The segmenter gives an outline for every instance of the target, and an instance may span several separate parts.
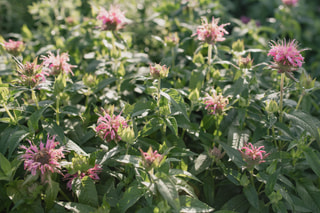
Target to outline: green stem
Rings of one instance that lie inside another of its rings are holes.
[[[173,47],[171,48],[172,58],[172,65],[171,63],[172,69],[175,65],[175,47]]]
[[[297,102],[296,110],[298,110],[298,109],[305,94],[305,90],[303,88],[303,91],[301,95],[300,96],[298,103]]]
[[[280,88],[280,102],[279,106],[280,110],[279,121],[282,122],[283,112],[283,89],[284,83],[285,73],[281,73],[281,77]]]
[[[160,114],[160,98],[161,84],[161,80],[159,77],[158,82],[158,87],[157,94],[158,92],[157,97],[157,105],[159,112],[159,116]]]
[[[208,65],[211,65],[212,53],[212,44],[209,44],[208,49]]]
[[[36,96],[35,91],[34,89],[31,90],[32,94],[32,101],[33,99],[36,105],[37,109],[39,109],[39,106],[38,101]]]
[[[12,115],[6,105],[7,104],[3,104],[3,106],[5,109],[5,110],[9,116],[12,122],[15,123],[16,123],[16,121],[14,117]]]
[[[59,112],[60,98],[60,94],[59,94],[56,99],[57,99],[56,102],[56,122],[58,126],[60,125],[59,116],[60,110]]]

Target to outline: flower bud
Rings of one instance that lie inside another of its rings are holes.
[[[166,36],[165,39],[165,44],[170,47],[173,47],[177,45],[178,43],[179,45],[179,37],[177,33],[178,32],[173,33],[175,34],[169,33],[169,36]]]
[[[240,57],[239,61],[239,65],[240,69],[250,69],[252,66],[253,60],[251,60],[251,55],[249,54],[248,56],[244,58],[245,57]]]
[[[235,52],[240,52],[240,53],[244,51],[244,41],[239,39],[238,40],[232,43],[232,50]]]
[[[155,79],[163,78],[168,76],[169,70],[170,69],[166,67],[166,65],[161,66],[160,64],[155,64],[155,66],[151,66],[150,64],[150,75]]]
[[[274,113],[278,111],[279,109],[277,102],[273,100],[270,100],[270,101],[266,103],[266,105],[265,110],[269,113]]]
[[[314,87],[316,79],[312,79],[311,76],[306,73],[305,74],[304,71],[300,77],[300,83],[301,87],[305,88],[306,89],[310,89]]]
[[[130,144],[132,144],[134,142],[135,138],[135,134],[132,128],[130,127],[122,128],[122,126],[120,126],[118,130],[118,133],[121,138],[121,140]]]

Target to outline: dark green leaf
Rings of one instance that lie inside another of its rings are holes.
[[[142,197],[144,193],[144,189],[139,187],[138,185],[133,185],[126,190],[123,195],[119,201],[117,205],[120,210],[121,213],[125,213],[127,210],[129,208],[133,205]]]
[[[306,147],[302,150],[304,150],[304,154],[308,163],[312,169],[316,174],[319,178],[320,176],[320,153],[315,150],[310,149],[312,148]]]
[[[183,213],[203,213],[212,212],[214,209],[206,204],[195,198],[187,196],[183,195],[185,196],[180,196],[180,200],[181,208],[180,212]]]
[[[252,184],[248,184],[250,185],[245,186],[243,189],[245,195],[247,199],[252,206],[258,210],[259,208],[259,203],[258,194],[255,188]]]
[[[98,207],[98,197],[96,189],[94,182],[90,177],[86,176],[82,178],[83,179],[78,178],[73,181],[72,186],[72,190],[74,191],[78,198],[80,203],[88,205],[95,207]]]

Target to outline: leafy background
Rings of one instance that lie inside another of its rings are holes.
[[[49,80],[36,94],[39,100],[39,108],[32,102],[30,89],[13,83],[16,78],[15,63],[5,51],[1,49],[0,63],[1,91],[8,89],[8,100],[1,99],[0,117],[0,165],[0,212],[12,212],[193,212],[320,212],[319,191],[320,161],[319,149],[320,143],[320,97],[318,80],[313,84],[303,84],[305,76],[310,75],[310,79],[318,79],[320,74],[319,34],[320,30],[319,3],[315,0],[300,0],[297,7],[287,8],[279,1],[262,0],[224,1],[195,0],[185,1],[132,1],[72,0],[68,1],[55,0],[0,1],[0,31],[3,39],[23,40],[27,47],[22,54],[24,62],[51,51],[69,52],[70,63],[78,66],[61,91],[60,114],[60,123],[56,118],[56,79]],[[65,165],[81,159],[88,165],[101,164],[103,169],[98,183],[87,177],[73,181],[72,191],[66,190],[66,184],[61,175],[54,176],[51,188],[24,172],[19,145],[26,144],[28,139],[38,143],[48,134],[53,135],[69,150]],[[270,40],[297,39],[300,49],[309,48],[302,53],[306,63],[293,75],[301,81],[297,83],[286,77],[285,81],[283,122],[279,118],[279,110],[271,111],[266,108],[268,102],[273,99],[279,104],[280,74],[268,67],[271,58],[267,56]],[[102,108],[111,109],[113,105],[115,114],[120,114],[130,121],[135,137],[125,141],[107,143],[96,135],[94,128]],[[220,19],[220,23],[232,23],[226,27],[228,34],[225,41],[217,44],[216,56],[211,66],[206,65],[207,46],[199,43],[192,35],[201,23],[201,16],[210,20],[212,16]],[[119,33],[101,32],[98,28],[96,17],[99,6],[109,8],[111,4],[118,4],[130,21]],[[250,142],[258,146],[263,145],[270,156],[252,171],[244,169],[245,164],[239,151],[244,142]],[[207,113],[201,100],[213,87],[229,97],[229,108],[224,115],[214,116]],[[142,167],[140,149],[147,151],[150,146],[167,157],[152,173]],[[161,81],[160,103],[158,108],[156,98],[157,83],[149,75],[149,63],[161,63],[170,67],[169,76]],[[247,71],[237,68],[237,54],[232,44],[241,39],[245,45],[244,58],[250,53],[253,60],[253,67]],[[165,45],[165,36],[176,31],[180,39],[179,45],[171,47]],[[221,159],[212,153],[215,146],[225,154]],[[14,116],[12,122],[4,108],[5,104]],[[246,24],[240,21],[243,15],[252,19]],[[67,24],[66,17],[74,18],[73,24]],[[295,109],[301,96],[301,104]]]

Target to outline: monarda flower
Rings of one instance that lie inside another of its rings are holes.
[[[150,63],[150,74],[152,78],[157,79],[164,78],[168,76],[169,70],[166,65],[162,65],[162,66],[159,64],[155,64],[153,67]]]
[[[169,33],[169,35],[165,37],[164,41],[167,46],[172,47],[177,46],[175,45],[179,44],[179,40],[180,40],[177,32],[173,33]]]
[[[40,83],[46,81],[45,76],[48,75],[45,71],[42,70],[42,65],[38,65],[37,62],[37,57],[32,63],[30,62],[26,62],[25,64],[21,64],[21,62],[16,59],[18,77],[20,78],[19,83],[25,86],[27,86],[31,88],[33,88],[39,85]]]
[[[147,169],[152,169],[150,168],[155,167],[159,166],[161,161],[162,161],[163,157],[161,154],[159,154],[157,150],[153,151],[152,147],[149,147],[148,151],[147,152],[143,152],[143,151],[141,148],[140,150],[142,158],[142,162],[143,166]]]
[[[272,56],[273,57],[273,61],[271,67],[272,68],[278,70],[279,73],[285,73],[288,77],[293,78],[291,72],[297,70],[300,66],[301,68],[303,61],[304,63],[304,59],[300,53],[300,52],[304,50],[299,50],[297,49],[298,45],[296,41],[294,40],[287,42],[285,41],[287,40],[281,40],[276,43],[275,41],[271,41],[271,45],[270,46],[271,48],[268,54],[268,56]]]
[[[74,174],[67,174],[64,176],[64,180],[68,180],[67,184],[67,188],[70,190],[72,190],[72,182],[75,178],[79,178],[82,179],[86,176],[90,177],[92,180],[96,181],[100,180],[99,176],[98,175],[102,170],[101,166],[98,164],[94,164],[96,165],[92,168],[91,168],[84,172],[80,171]]]
[[[298,2],[298,0],[282,0],[282,3],[288,6],[296,6],[296,5]]]
[[[59,75],[60,73],[64,73],[66,74],[71,73],[73,76],[72,68],[77,67],[76,65],[72,65],[68,64],[69,58],[69,57],[68,53],[63,53],[60,55],[58,49],[57,54],[57,56],[55,56],[52,52],[48,52],[48,56],[43,56],[42,55],[41,60],[43,60],[43,65],[50,69],[50,74],[55,75]]]
[[[24,169],[31,172],[33,176],[40,172],[42,182],[44,182],[46,176],[53,173],[57,173],[61,174],[61,166],[59,162],[61,159],[65,157],[63,153],[65,151],[63,146],[57,149],[55,147],[60,143],[55,141],[55,135],[51,139],[48,134],[46,145],[44,145],[41,140],[39,148],[35,145],[33,145],[29,140],[30,147],[23,146],[22,144],[21,148],[26,150],[25,154],[21,155],[21,158],[24,162]]]
[[[205,109],[209,111],[207,112],[210,114],[223,114],[224,110],[225,112],[225,107],[229,104],[229,100],[228,97],[223,97],[221,93],[218,96],[216,90],[213,89],[212,93],[213,93],[212,95],[206,94],[208,95],[204,98],[203,98],[205,106]]]
[[[14,41],[10,39],[9,40],[8,42],[4,42],[3,45],[6,51],[10,54],[14,56],[17,56],[24,50],[25,46],[23,42],[21,41]]]
[[[198,40],[210,44],[215,44],[216,42],[220,42],[225,40],[224,35],[229,33],[223,28],[226,26],[230,24],[230,23],[223,24],[219,26],[218,24],[219,20],[212,17],[212,23],[210,24],[209,25],[207,19],[203,18],[202,21],[202,25],[197,27],[197,32],[191,36],[195,36],[197,35]]]
[[[98,14],[97,19],[102,21],[102,23],[100,27],[101,30],[106,30],[115,31],[121,29],[126,24],[125,21],[126,19],[123,12],[117,7],[115,6],[111,6],[109,11],[107,11],[103,8],[101,7]]]
[[[261,163],[265,162],[265,158],[270,155],[270,153],[266,154],[266,151],[262,150],[263,148],[264,150],[264,146],[261,146],[257,148],[252,145],[252,143],[245,143],[245,145],[239,150],[244,160],[247,164],[247,168],[250,169],[254,167],[255,165],[259,165]]]
[[[121,138],[118,133],[120,126],[123,128],[127,128],[128,127],[127,122],[124,117],[123,118],[120,114],[116,116],[114,114],[110,115],[109,115],[106,111],[104,116],[100,115],[100,116],[97,121],[97,124],[96,131],[100,137],[108,142],[112,141],[113,140],[117,142],[121,140]]]

